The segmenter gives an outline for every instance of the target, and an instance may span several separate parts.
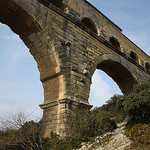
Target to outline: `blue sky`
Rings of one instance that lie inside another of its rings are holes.
[[[29,52],[27,48],[19,38],[19,37],[12,32],[6,25],[0,24],[0,66],[1,70],[0,75],[0,115],[14,111],[19,109],[31,113],[35,116],[42,116],[42,111],[38,105],[43,103],[44,98],[43,95],[43,88],[41,83],[39,79],[40,77],[36,62],[35,61]],[[150,55],[150,15],[150,0],[90,0],[91,3],[116,24],[123,29],[123,33],[149,55]],[[93,82],[90,94],[90,98],[89,103],[95,106],[99,106],[103,104],[114,94],[121,94],[121,93],[117,85],[113,82],[111,78],[107,76],[104,72],[100,71],[96,71],[92,79]]]

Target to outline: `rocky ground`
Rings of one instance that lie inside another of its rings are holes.
[[[126,147],[129,147],[132,142],[132,141],[128,139],[124,133],[125,123],[120,123],[119,125],[118,123],[118,128],[112,133],[108,133],[102,136],[96,138],[94,142],[91,144],[89,144],[83,143],[82,149],[81,147],[79,150],[125,150]]]

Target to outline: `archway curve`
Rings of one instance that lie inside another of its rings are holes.
[[[30,117],[34,119],[38,118],[41,119],[42,115],[42,111],[39,107],[39,103],[42,103],[44,98],[43,97],[43,89],[42,84],[39,79],[40,74],[38,70],[36,61],[33,58],[28,49],[20,38],[6,25],[0,23],[0,54],[1,52],[0,61],[0,66],[1,70],[0,79],[0,90],[1,88],[0,95],[0,114],[1,116],[6,114],[10,112],[14,113],[20,111],[24,113],[26,112],[30,113],[33,112],[31,116]]]
[[[49,7],[50,3],[51,4],[60,9],[63,11],[64,11],[65,7],[63,0],[39,0],[39,2],[40,2],[48,7]]]
[[[37,23],[35,18],[37,17],[38,10],[35,9],[34,12],[32,5],[28,5],[29,1],[25,0],[24,1],[16,0],[2,0],[0,6],[0,22],[10,27],[13,32],[17,34],[29,49],[31,54],[37,62],[38,68],[40,72],[40,80],[42,81],[44,90],[44,102],[49,100],[49,96],[46,96],[49,91],[45,89],[49,89],[47,87],[47,85],[51,83],[47,83],[46,85],[45,81],[49,80],[49,78],[54,77],[59,73],[60,73],[60,63],[58,55],[56,49],[55,51],[55,47],[57,47],[59,43],[55,43],[57,39],[53,38],[52,42],[48,35],[45,35],[42,27],[44,26],[44,22],[41,22]],[[55,95],[55,99],[59,99],[59,78],[56,82],[55,87],[56,88]],[[53,34],[54,31],[51,29]],[[30,6],[28,7],[25,6]]]
[[[88,100],[89,104],[97,107],[102,106],[107,101],[114,95],[121,95],[123,94],[120,89],[119,87],[113,79],[102,70],[98,69],[96,69],[92,77],[92,83],[90,87],[90,92]]]
[[[56,73],[56,69],[60,64],[58,57],[58,55],[55,49],[54,45],[56,45],[57,44],[53,43],[47,39],[47,35],[43,34],[42,27],[44,23],[43,24],[39,24],[35,19],[38,10],[33,10],[36,12],[32,12],[33,6],[28,4],[30,2],[26,1],[4,0],[1,0],[0,11],[0,22],[10,27],[12,31],[18,35],[28,48],[29,48],[30,52],[36,61],[40,72],[41,80],[45,80],[43,79]],[[51,67],[51,71],[48,71],[48,66],[46,66],[46,65],[48,61]],[[47,74],[43,75],[43,72],[46,72],[47,70]],[[52,54],[48,58],[47,54]],[[28,8],[24,7],[28,6]],[[29,8],[30,5],[31,8]]]
[[[130,58],[134,61],[138,63],[138,56],[136,52],[132,50],[130,52]]]
[[[98,34],[97,28],[94,22],[92,21],[94,20],[89,19],[91,18],[86,17],[82,18],[81,22],[85,25],[83,26],[85,26],[89,29],[96,34]]]
[[[111,77],[117,84],[121,90],[123,94],[130,94],[128,93],[132,92],[133,87],[137,82],[133,74],[131,74],[131,67],[128,67],[128,66],[127,62],[123,58],[109,54],[106,54],[99,57],[91,64],[90,77],[91,79],[96,69],[99,69],[103,71]]]
[[[118,40],[114,37],[112,35],[112,38],[111,36],[109,40],[110,42],[115,48],[120,49],[120,44]]]
[[[150,66],[149,62],[145,62],[145,67],[149,72],[150,70]]]

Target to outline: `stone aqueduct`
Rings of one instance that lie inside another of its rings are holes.
[[[45,126],[44,131],[44,137],[49,136],[50,130],[62,135],[65,127],[64,124],[64,120],[66,115],[66,111],[75,105],[82,105],[86,107],[91,107],[88,102],[91,79],[93,74],[96,69],[101,69],[111,77],[118,85],[123,93],[127,94],[131,92],[134,84],[147,80],[150,76],[150,57],[125,36],[122,34],[122,30],[94,7],[90,3],[85,0],[1,0],[0,5],[0,22],[7,25],[17,34],[18,34],[29,49],[32,55],[37,62],[40,73],[40,79],[44,88],[44,104],[40,105],[43,110],[43,118]]]

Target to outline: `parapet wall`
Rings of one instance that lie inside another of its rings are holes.
[[[91,34],[95,37],[104,39],[106,41],[111,44],[110,39],[112,37],[119,43],[120,47],[120,51],[127,57],[135,59],[135,62],[146,69],[147,70],[149,70],[149,67],[148,67],[150,63],[149,59],[150,57],[137,46],[124,35],[123,36],[122,32],[121,28],[120,28],[108,18],[103,14],[96,8],[87,1],[85,0],[66,0],[62,1],[63,6],[62,13],[65,13],[68,19],[69,16],[71,22],[72,22],[79,26],[77,27],[84,29],[86,32],[85,26],[83,27],[82,21],[85,17],[86,18],[90,19],[93,23],[97,32],[93,34]],[[40,0],[42,3],[47,0]],[[49,8],[52,6],[48,6]]]

